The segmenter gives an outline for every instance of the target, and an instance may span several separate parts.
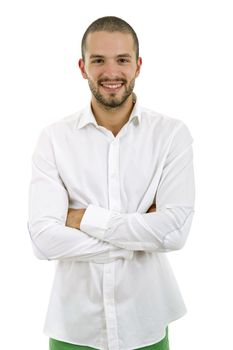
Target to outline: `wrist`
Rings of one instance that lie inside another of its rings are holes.
[[[79,209],[78,212],[79,210],[77,220],[77,228],[80,229],[81,221],[85,213],[86,209]]]
[[[77,209],[69,208],[66,222],[66,226],[73,228],[80,229],[80,224],[83,216],[86,210],[87,209]]]

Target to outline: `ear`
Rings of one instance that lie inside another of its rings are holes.
[[[84,59],[79,59],[78,64],[79,68],[84,79],[87,79],[87,75],[85,69],[85,64],[83,60]]]
[[[140,73],[140,71],[142,63],[142,59],[140,56],[137,61],[137,63],[136,76],[137,78]]]

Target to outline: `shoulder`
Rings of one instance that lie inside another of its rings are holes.
[[[84,109],[80,109],[82,110],[77,111],[62,118],[56,121],[45,126],[41,131],[42,134],[46,134],[47,136],[51,138],[56,137],[61,137],[66,135],[75,131],[77,125],[84,112]]]
[[[145,107],[140,106],[139,108],[142,119],[143,122],[147,122],[149,124],[162,126],[160,127],[167,127],[174,128],[179,127],[183,124],[184,124],[182,120],[168,116],[162,113],[157,112],[153,110],[149,109]]]
[[[141,117],[142,124],[146,128],[151,129],[158,132],[158,133],[163,134],[167,136],[173,137],[177,134],[191,138],[192,138],[190,131],[188,127],[183,120],[169,116],[166,115],[147,108],[140,105],[139,109]]]
[[[45,127],[48,131],[53,131],[63,129],[68,129],[73,130],[75,129],[78,122],[82,115],[84,110],[82,109],[78,111],[68,115],[50,124]]]

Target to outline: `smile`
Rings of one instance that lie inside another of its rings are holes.
[[[112,85],[103,84],[101,85],[107,88],[114,89],[118,88],[122,86],[122,84]]]
[[[101,85],[105,90],[111,91],[115,91],[119,89],[123,86],[123,82],[102,82]]]

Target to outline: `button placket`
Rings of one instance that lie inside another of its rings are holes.
[[[115,283],[115,261],[104,265],[103,288],[104,307],[106,320],[107,334],[108,342],[108,346],[109,350],[119,350],[118,332],[116,312],[114,295]],[[115,138],[111,142],[109,147],[108,164],[108,182],[109,204],[109,210],[121,211],[120,194],[119,169],[119,138]]]
[[[120,190],[119,168],[119,138],[115,138],[114,141],[111,142],[109,150],[108,163],[108,181],[109,201],[109,208],[110,210],[121,211]]]
[[[106,321],[107,334],[108,342],[108,349],[111,350],[119,350],[118,335],[118,331],[116,314],[115,305],[114,295],[115,281],[115,264],[116,263],[112,262],[104,265],[103,288],[104,309]]]

